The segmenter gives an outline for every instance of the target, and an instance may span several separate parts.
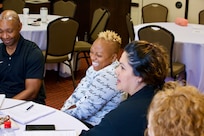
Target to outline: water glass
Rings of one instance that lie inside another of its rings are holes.
[[[29,9],[30,8],[23,8],[23,24],[27,24],[28,23]]]
[[[29,15],[29,8],[23,8],[23,14],[25,15]]]
[[[47,23],[47,19],[48,11],[47,7],[41,7],[40,10],[41,22],[43,23]]]

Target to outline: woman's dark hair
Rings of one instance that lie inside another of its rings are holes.
[[[162,87],[162,86],[164,83],[164,81],[168,73],[168,65],[169,67],[168,60],[168,56],[164,48],[161,46],[147,42],[148,41],[134,41],[130,43],[124,48],[125,51],[128,55],[128,59],[129,63],[133,69],[134,75],[142,77],[144,83],[157,87]]]

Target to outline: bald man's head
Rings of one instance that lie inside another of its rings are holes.
[[[7,47],[12,47],[10,46],[16,47],[19,39],[20,37],[20,32],[22,27],[22,23],[21,23],[18,15],[15,11],[11,10],[6,10],[2,12],[0,16],[0,38]]]
[[[20,20],[18,15],[15,11],[11,10],[6,10],[2,12],[0,16],[0,21],[4,20],[13,21],[16,23],[20,23]]]

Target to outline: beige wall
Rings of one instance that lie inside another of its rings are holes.
[[[141,11],[140,13],[141,9],[142,5],[141,7],[142,3],[142,0],[132,0],[133,3],[139,3],[139,7],[131,7],[131,17],[134,24],[134,25],[142,23],[141,22],[141,18],[142,20],[141,15]]]
[[[189,0],[189,4],[188,17],[189,23],[198,23],[198,15],[200,11],[204,9],[204,0]]]
[[[166,19],[170,22],[174,22],[177,17],[181,17],[184,18],[185,16],[185,14],[186,0],[132,0],[132,2],[139,3],[139,7],[132,7],[131,10],[131,15],[134,25],[142,23],[142,21],[141,8],[146,5],[150,3],[159,3],[165,6],[169,9],[168,18]],[[198,23],[198,14],[203,8],[204,10],[204,0],[189,0],[189,6],[188,17],[189,23]],[[179,10],[175,5],[177,1],[180,1],[182,3],[182,7]]]

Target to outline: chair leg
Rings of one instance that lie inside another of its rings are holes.
[[[81,57],[80,59],[79,54],[82,53],[82,52],[78,52],[77,52],[76,58],[75,71],[76,73],[78,65],[78,61],[82,58],[85,58],[86,60],[86,64],[87,62],[88,68],[91,64],[89,62],[88,58],[90,57],[86,55],[88,54],[85,54],[88,52],[83,52],[83,53],[84,57]]]
[[[79,57],[80,52],[77,52],[76,55],[75,68],[74,72],[76,73],[78,65]]]
[[[88,59],[89,57],[85,54],[88,52],[83,52],[85,58],[87,63],[88,67],[90,66]]]
[[[61,80],[60,79],[59,74],[60,76],[60,63],[57,63],[57,73],[58,73],[57,77],[57,81]]]
[[[68,61],[68,65],[65,61],[64,64],[65,64],[70,68],[72,79],[74,90],[76,87],[75,78],[73,70],[71,63],[71,61]]]
[[[186,72],[185,70],[184,72],[183,72],[179,74],[174,77],[174,81],[177,81],[184,86],[187,84],[186,79],[187,81],[186,77],[187,79]]]
[[[81,52],[77,52],[76,56],[75,67],[74,74],[76,75],[78,65],[79,61],[81,58],[85,58],[86,60],[86,62],[88,66],[88,67],[92,64],[89,64],[89,59],[88,61],[89,55],[88,57],[86,53],[88,52],[83,52],[84,57],[83,55],[83,57],[79,57],[80,53],[83,53]]]
[[[187,74],[185,70],[184,73],[183,85],[186,85],[187,83]]]
[[[72,67],[70,70],[71,72],[73,85],[74,89],[76,88],[75,78],[74,73]]]

